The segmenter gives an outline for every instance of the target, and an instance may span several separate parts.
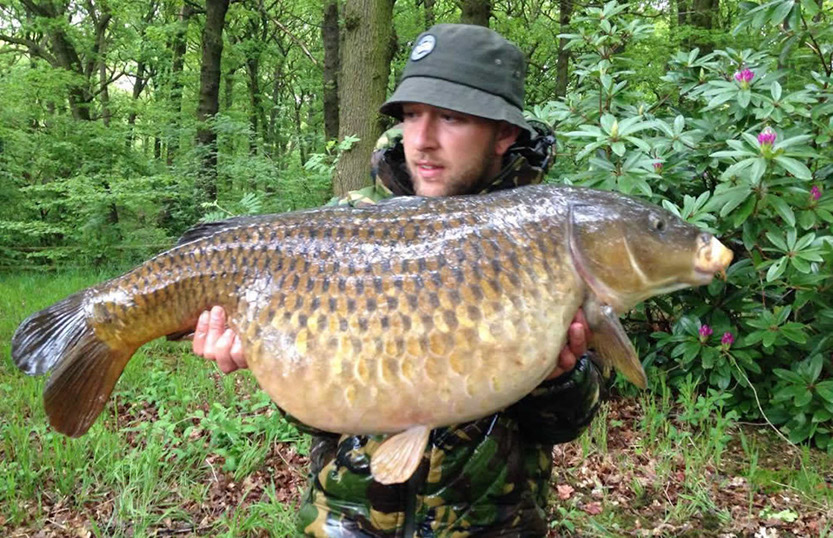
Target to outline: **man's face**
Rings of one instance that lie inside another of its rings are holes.
[[[446,196],[471,193],[472,189],[482,181],[492,178],[500,171],[502,156],[515,140],[519,130],[512,125],[418,103],[404,103],[403,108],[403,143],[407,165],[412,178],[415,194],[423,196]]]

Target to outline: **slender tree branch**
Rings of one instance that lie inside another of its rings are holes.
[[[91,93],[91,97],[93,98],[97,96],[105,90],[108,86],[114,82],[127,74],[126,72],[122,70],[117,75],[114,71],[113,75],[105,82],[100,84],[98,89]]]
[[[42,46],[33,40],[0,34],[0,40],[5,41],[11,44],[15,44],[27,47],[28,51],[34,53],[54,66],[59,67],[60,65],[56,57],[50,53]]]
[[[295,43],[299,45],[305,54],[316,67],[319,67],[318,61],[315,58],[310,52],[303,42],[297,37],[287,28],[279,21],[273,17],[271,21],[295,42]]]

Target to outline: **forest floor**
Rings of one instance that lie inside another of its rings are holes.
[[[172,536],[293,536],[295,513],[305,486],[309,440],[284,421],[246,372],[224,376],[206,361],[193,357],[184,343],[157,342],[145,347],[129,364],[102,416],[86,436],[71,440],[48,429],[41,399],[43,380],[23,377],[8,360],[11,333],[25,315],[101,277],[79,273],[57,279],[30,275],[0,281],[0,445],[0,534],[7,537]],[[641,395],[618,396],[606,403],[586,434],[576,441],[555,447],[550,506],[551,536],[833,537],[833,455],[789,444],[764,424],[740,424],[721,409],[719,395],[688,390],[673,393],[661,382]]]

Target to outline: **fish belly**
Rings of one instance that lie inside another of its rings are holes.
[[[443,426],[472,420],[506,407],[525,396],[551,372],[566,338],[566,331],[582,299],[583,289],[570,268],[548,265],[533,246],[495,240],[503,246],[496,258],[460,255],[454,265],[438,256],[391,261],[386,275],[381,264],[370,263],[341,276],[311,267],[292,287],[270,285],[251,295],[260,299],[242,305],[236,319],[250,367],[260,385],[280,407],[300,421],[321,430],[353,434],[398,432],[415,425]],[[446,246],[448,253],[467,248],[462,240]]]

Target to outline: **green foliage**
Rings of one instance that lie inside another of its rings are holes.
[[[702,56],[698,50],[672,53],[653,99],[631,85],[630,57],[641,41],[651,38],[652,28],[626,12],[624,5],[611,2],[573,17],[573,33],[565,35],[576,58],[577,81],[566,99],[537,106],[531,114],[556,126],[561,146],[553,177],[567,182],[639,194],[718,235],[736,254],[726,278],[708,286],[653,301],[630,314],[626,322],[648,365],[668,369],[670,384],[681,388],[690,375],[716,390],[729,391],[725,404],[747,418],[765,417],[780,426],[793,443],[811,439],[822,448],[830,445],[833,375],[829,360],[833,346],[829,333],[833,322],[833,232],[833,156],[826,148],[833,134],[832,19],[813,2],[776,1],[760,6],[746,4],[737,31],[755,30],[764,36],[759,47],[739,50],[724,48]]]

